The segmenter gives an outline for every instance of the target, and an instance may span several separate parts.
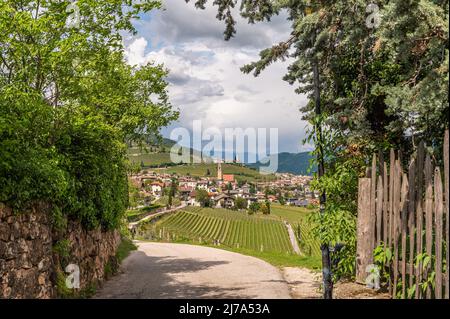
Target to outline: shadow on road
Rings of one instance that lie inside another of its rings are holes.
[[[195,299],[210,298],[220,299],[223,298],[237,299],[242,298],[253,298],[247,294],[241,292],[247,287],[221,287],[208,284],[208,285],[197,284],[189,280],[190,274],[194,274],[203,270],[217,266],[230,263],[225,261],[203,261],[187,258],[178,258],[170,256],[147,256],[143,251],[135,251],[127,258],[123,264],[123,272],[104,284],[104,285],[93,298],[103,299],[110,298],[118,299],[166,299],[189,298]]]

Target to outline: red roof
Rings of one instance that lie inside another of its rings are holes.
[[[223,181],[228,182],[234,182],[235,179],[233,174],[224,174],[223,177]]]

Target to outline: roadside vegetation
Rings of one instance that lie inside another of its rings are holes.
[[[122,236],[122,240],[117,250],[116,255],[117,260],[119,264],[133,251],[137,249],[137,246],[133,244],[133,243],[129,238]]]

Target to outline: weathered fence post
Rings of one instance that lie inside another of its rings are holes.
[[[426,195],[425,196],[425,223],[426,233],[425,237],[426,241],[426,254],[431,257],[433,248],[433,198],[433,187],[432,166],[431,159],[429,155],[426,156],[425,169]],[[427,288],[426,295],[427,299],[431,299],[431,288],[429,285]],[[431,268],[429,264],[425,272],[425,278],[428,278]]]
[[[442,230],[443,222],[443,205],[442,182],[440,170],[438,167],[435,170],[434,180],[435,200],[435,257],[436,255],[435,264],[435,276],[436,280],[435,285],[435,295],[436,299],[442,299],[442,246],[443,234]]]
[[[449,136],[449,132],[450,131],[446,130],[444,140],[444,171],[445,203],[445,218],[446,222],[445,233],[446,249],[445,253],[446,257],[446,264],[445,287],[445,298],[449,300],[449,270],[450,266],[449,261],[449,247],[450,243],[449,238],[449,218],[450,220],[449,211],[450,200],[449,195]]]
[[[366,277],[366,270],[367,266],[373,263],[373,252],[374,226],[372,222],[371,211],[371,178],[359,178],[358,199],[357,236],[356,272],[356,281],[360,283],[365,283]]]

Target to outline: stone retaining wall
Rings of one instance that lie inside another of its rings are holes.
[[[48,210],[43,206],[33,208],[30,212],[15,213],[9,208],[0,203],[0,298],[59,298],[57,285],[58,273],[63,274],[64,268],[69,264],[76,264],[80,270],[80,290],[94,286],[105,279],[110,269],[116,266],[115,254],[120,241],[120,234],[116,231],[86,230],[77,222],[69,220],[66,232],[62,235],[52,230]],[[61,242],[65,243],[66,254],[55,253],[54,246]]]

